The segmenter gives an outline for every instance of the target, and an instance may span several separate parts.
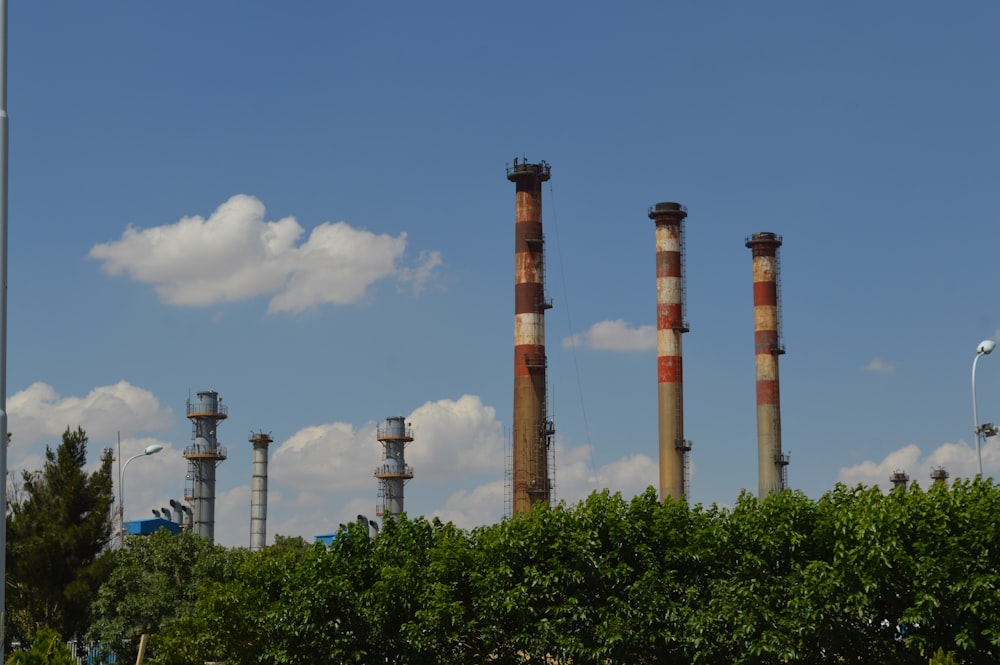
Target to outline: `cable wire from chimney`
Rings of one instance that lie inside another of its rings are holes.
[[[591,476],[596,478],[596,472],[593,465],[593,449],[583,389],[580,369],[576,351],[577,341],[572,321],[569,303],[565,266],[562,256],[556,203],[552,181],[549,181],[550,199],[549,208],[552,212],[552,223],[555,230],[556,250],[559,263],[559,271],[561,280],[563,303],[563,308],[566,313],[567,325],[569,331],[571,343],[570,345],[575,373],[578,394],[585,433],[587,470]]]

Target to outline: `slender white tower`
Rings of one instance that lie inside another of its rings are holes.
[[[270,435],[261,432],[250,435],[249,441],[253,446],[253,461],[251,495],[251,522],[250,551],[260,551],[265,547],[266,539],[267,489],[268,480],[267,476],[268,450],[269,445],[273,440]]]

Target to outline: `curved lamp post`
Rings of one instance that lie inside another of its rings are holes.
[[[124,504],[123,500],[124,494],[123,487],[125,472],[130,462],[138,458],[151,455],[160,452],[164,447],[159,444],[152,444],[146,448],[143,452],[129,458],[122,467],[119,476],[119,482],[118,486],[119,492],[120,532],[120,539],[122,546],[124,543]]]
[[[990,354],[996,348],[996,342],[992,340],[984,340],[977,346],[977,352],[972,365],[972,391],[973,405],[974,427],[973,431],[976,438],[976,442],[979,474],[982,475],[981,443],[983,436],[986,432],[996,433],[996,428],[991,424],[987,424],[981,427],[978,421],[976,390],[976,368],[978,361],[982,356]]]

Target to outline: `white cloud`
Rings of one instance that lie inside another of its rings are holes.
[[[152,284],[163,301],[178,306],[203,306],[244,300],[263,295],[272,295],[268,312],[298,312],[323,304],[350,304],[362,300],[373,283],[392,275],[419,290],[442,260],[438,252],[422,252],[415,266],[400,266],[408,240],[404,232],[395,237],[357,229],[344,222],[326,222],[314,228],[305,242],[297,245],[305,230],[293,217],[266,222],[264,204],[250,195],[234,195],[206,219],[199,216],[184,217],[175,223],[140,230],[130,225],[119,240],[93,246],[88,255],[103,262],[102,269],[111,276],[124,274],[140,282]]]
[[[326,497],[336,492],[363,492],[368,496],[355,507],[348,509],[347,517],[353,519],[357,513],[374,515],[377,487],[374,471],[382,457],[382,448],[376,437],[376,424],[371,422],[357,428],[351,423],[336,422],[303,428],[279,445],[272,455],[269,471],[273,489],[281,493],[280,503],[275,505],[276,515],[295,512],[294,516],[279,519],[276,533],[294,533],[289,529],[309,527],[311,531],[333,519]],[[445,399],[424,403],[404,419],[412,425],[414,440],[406,449],[406,463],[414,468],[415,478],[408,487],[419,487],[422,494],[433,493],[435,486],[467,482],[479,474],[488,473],[502,478],[504,461],[502,425],[496,418],[495,409],[482,403],[478,396],[464,395],[456,400]],[[502,495],[495,507],[498,515],[502,515]],[[336,503],[340,521],[344,521],[342,504]]]
[[[890,373],[894,371],[894,366],[876,357],[865,366],[865,370],[880,373]]]
[[[154,455],[138,457],[128,465],[124,478],[125,521],[148,518],[153,516],[151,512],[153,508],[169,507],[169,500],[174,499],[183,503],[184,483],[188,463],[183,457],[183,450],[174,447],[171,443],[153,438],[138,438],[136,439],[123,439],[121,443],[121,462],[125,463],[135,455],[140,455],[149,445],[156,444],[163,446],[162,450]],[[118,464],[114,468],[116,479],[118,476]],[[115,491],[117,495],[119,489],[116,481]],[[90,457],[94,457],[93,450]]]
[[[150,391],[132,385],[124,380],[116,384],[94,388],[84,397],[62,397],[49,384],[37,382],[10,397],[8,402],[9,428],[13,435],[13,446],[25,446],[41,439],[54,439],[55,445],[67,426],[74,429],[79,425],[86,431],[91,441],[113,441],[119,432],[126,436],[143,431],[156,431],[170,426],[173,419],[171,408],[162,405]]]
[[[588,331],[563,339],[563,347],[581,346],[599,350],[625,352],[644,351],[656,348],[657,342],[655,326],[649,325],[632,328],[628,323],[621,319],[610,321],[603,321],[595,323]]]
[[[912,479],[916,479],[915,473],[926,464],[918,463],[922,452],[916,444],[910,444],[892,452],[878,462],[867,460],[853,466],[841,468],[838,474],[837,481],[849,486],[860,484],[868,486],[879,485],[883,487],[891,486],[889,479],[893,472],[900,470],[908,473]],[[921,485],[926,484],[921,480]]]
[[[450,495],[442,508],[434,511],[430,517],[437,517],[444,522],[451,522],[461,528],[470,529],[477,526],[495,523],[502,519],[504,512],[505,486],[502,478],[468,489],[464,489]]]
[[[355,490],[374,487],[373,474],[380,458],[380,449],[375,437],[375,425],[370,423],[359,430],[349,423],[336,422],[303,428],[277,447],[273,454],[270,471],[276,479],[281,478],[281,487],[293,487],[300,491],[321,492],[325,490]]]
[[[408,282],[413,284],[414,291],[418,293],[422,292],[425,285],[430,278],[433,270],[443,264],[442,254],[438,251],[425,251],[419,253],[416,267],[410,268],[401,268],[399,272],[399,278],[401,282]]]
[[[407,463],[413,466],[421,482],[440,482],[454,480],[458,470],[464,476],[488,472],[502,473],[504,462],[504,442],[501,423],[496,418],[494,407],[484,405],[478,396],[464,395],[457,400],[444,399],[426,403],[413,411],[407,419],[413,426],[414,441],[406,449]]]
[[[569,448],[557,443],[556,459],[555,488],[556,499],[571,505],[583,500],[593,492],[608,489],[629,498],[642,493],[651,485],[655,487],[658,481],[658,464],[645,454],[629,455],[595,469],[591,464],[591,448],[587,445]],[[505,481],[501,478],[467,489],[462,489],[449,496],[442,508],[434,511],[433,515],[462,527],[467,528],[494,523],[504,515]]]
[[[880,461],[865,461],[849,467],[841,468],[838,474],[838,481],[850,486],[860,483],[870,486],[878,485],[884,488],[891,487],[890,475],[897,470],[907,473],[911,480],[925,487],[931,482],[930,475],[932,470],[941,467],[947,471],[950,479],[974,477],[978,472],[978,458],[975,445],[960,441],[956,443],[947,442],[940,445],[925,456],[917,445],[910,444],[888,454]],[[1000,472],[1000,439],[991,436],[982,446],[983,475],[994,475]]]
[[[595,491],[606,489],[616,492],[621,492],[623,496],[630,497],[640,494],[649,486],[658,484],[658,462],[644,454],[627,455],[595,469],[590,464],[588,459],[580,454],[586,452],[586,447],[581,447],[572,452],[557,449],[557,465],[556,486],[558,500],[573,503],[582,500]],[[559,459],[566,459],[561,464]]]

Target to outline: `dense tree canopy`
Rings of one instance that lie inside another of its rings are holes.
[[[135,662],[141,634],[156,634],[175,617],[188,615],[204,586],[211,581],[222,584],[231,580],[233,566],[248,553],[244,550],[230,550],[210,544],[207,540],[188,531],[174,536],[164,528],[146,537],[127,536],[121,549],[115,551],[115,569],[100,589],[93,605],[94,620],[88,633],[89,638],[100,643],[105,650],[112,651],[125,662]],[[155,654],[155,648],[150,648],[149,655]],[[190,639],[198,639],[198,635],[192,635]]]
[[[46,448],[44,468],[34,473],[24,472],[19,490],[8,504],[7,525],[7,638],[30,642],[39,628],[49,625],[67,637],[82,633],[89,621],[89,608],[97,589],[110,570],[111,562],[106,550],[111,534],[111,511],[113,499],[112,458],[109,451],[102,457],[99,470],[86,474],[87,434],[80,428],[74,431],[67,428],[57,449]]]
[[[375,539],[354,524],[329,546],[286,541],[256,554],[237,549],[222,556],[224,568],[174,580],[184,587],[183,601],[162,606],[155,621],[142,622],[132,610],[126,623],[154,633],[150,662],[177,665],[215,660],[242,663],[389,663],[470,665],[474,663],[695,663],[701,665],[785,663],[922,663],[942,648],[962,663],[994,663],[1000,650],[1000,490],[988,480],[892,490],[838,487],[816,501],[791,490],[760,500],[746,493],[731,508],[689,506],[681,501],[659,502],[653,489],[631,500],[598,492],[576,506],[539,507],[526,515],[468,532],[432,519],[388,519]],[[115,612],[109,599],[136,593],[155,595],[147,581],[140,589],[124,586],[116,571],[117,588],[102,592],[102,615]],[[147,541],[152,548],[172,541],[165,534]]]
[[[43,628],[35,635],[30,649],[18,651],[12,654],[5,665],[77,665],[77,660],[72,657],[70,650],[61,635],[51,628]]]

